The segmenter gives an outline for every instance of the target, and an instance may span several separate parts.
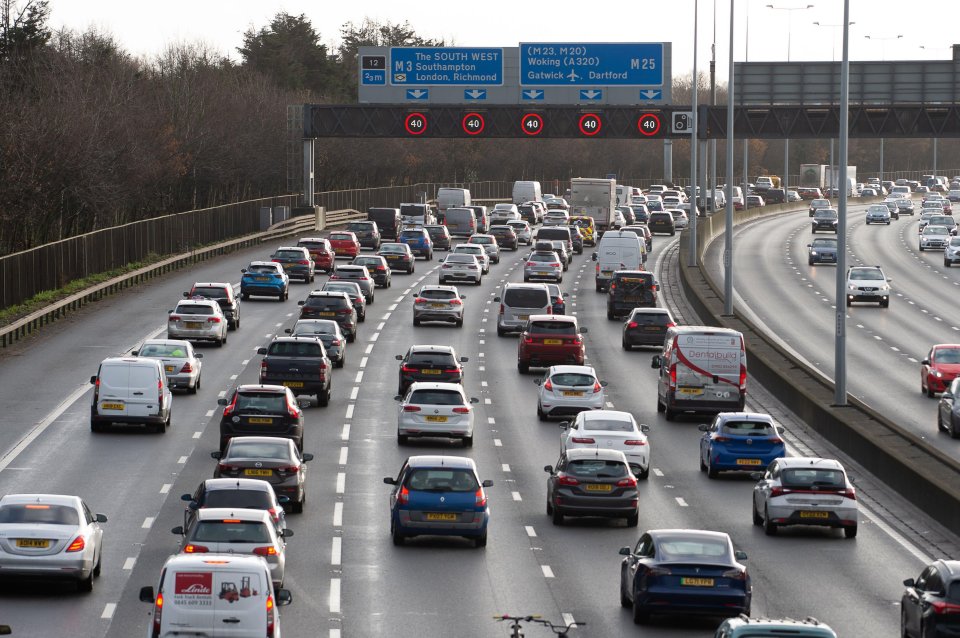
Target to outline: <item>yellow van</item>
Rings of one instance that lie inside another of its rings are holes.
[[[578,226],[583,234],[583,241],[585,245],[596,246],[596,236],[594,219],[589,216],[571,216],[569,220],[570,225]]]

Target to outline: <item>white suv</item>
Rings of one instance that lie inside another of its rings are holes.
[[[886,277],[880,266],[856,266],[848,269],[846,280],[846,306],[851,306],[852,302],[876,302],[882,307],[889,307],[890,279]]]
[[[854,487],[841,464],[837,460],[818,458],[788,457],[774,460],[763,473],[757,472],[752,475],[759,480],[753,491],[753,524],[764,527],[766,535],[775,535],[780,526],[795,525],[823,526],[843,529],[846,538],[856,537],[858,528],[858,504]]]

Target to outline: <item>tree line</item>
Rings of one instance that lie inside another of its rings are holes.
[[[112,34],[98,30],[54,30],[49,26],[50,0],[0,0],[0,203],[0,255],[101,228],[164,214],[287,193],[287,162],[292,155],[287,130],[287,106],[306,103],[350,104],[357,100],[357,56],[360,46],[453,46],[457,43],[421,36],[411,25],[367,20],[340,25],[336,50],[323,45],[322,34],[306,16],[278,13],[264,26],[247,30],[236,49],[239,61],[200,43],[174,43],[153,57],[135,57],[123,49]],[[664,173],[661,140],[476,140],[343,139],[317,141],[317,191],[429,182],[531,179],[547,180],[612,173],[635,180],[659,181]],[[899,140],[886,146],[886,165],[903,170],[921,170],[932,166],[930,140]],[[783,173],[782,141],[751,141],[749,174]],[[792,163],[828,163],[827,141],[805,140],[791,144]],[[851,141],[850,162],[869,172],[878,155],[878,140]],[[689,143],[674,142],[674,176],[689,175]],[[689,76],[674,79],[674,103],[689,103],[693,79]],[[941,143],[939,166],[960,166],[956,145]],[[697,80],[701,104],[710,96],[704,77]]]

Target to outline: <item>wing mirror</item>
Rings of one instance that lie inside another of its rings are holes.
[[[649,433],[651,427],[647,424],[640,424],[639,427],[642,433]]]
[[[307,462],[311,461],[314,459],[314,455],[311,453],[303,453],[301,457],[302,461]]]
[[[460,357],[459,361],[462,363],[465,363],[469,361],[469,358],[467,357]]]
[[[219,451],[215,451],[210,453],[210,455],[212,459],[218,460],[222,458],[222,453]]]
[[[285,330],[284,328],[284,333],[287,334],[292,334],[292,329],[288,328],[286,328]]]
[[[764,473],[762,472],[752,472],[751,471],[750,476],[753,480],[759,481],[763,479]]]
[[[561,430],[565,430],[569,429],[571,425],[569,421],[563,421],[558,424],[558,425]]]
[[[265,347],[260,347],[257,349],[257,353],[260,355],[266,355],[267,353],[267,348]]]
[[[139,350],[135,350],[131,352],[131,356],[135,356],[133,357],[139,356]]]
[[[193,497],[191,494],[187,493],[180,496],[181,500],[184,501],[189,502],[193,501]]]
[[[662,364],[662,359],[661,355],[654,355],[651,360],[651,368],[660,368]]]
[[[221,399],[218,399],[217,404],[221,406],[225,406],[229,404],[228,403],[227,399],[223,398],[219,398]]]
[[[384,477],[383,479],[383,483],[385,484],[392,485],[396,485],[396,479],[392,477]]]
[[[184,298],[188,298],[190,296],[189,292],[183,292],[182,295]]]
[[[710,430],[710,425],[708,424],[699,424],[698,426],[698,430],[704,432],[709,432]]]
[[[915,580],[912,578],[908,578],[903,581],[903,585],[911,588],[915,586]]]
[[[182,535],[184,534],[184,530],[183,526],[177,526],[171,529],[171,533],[178,535]]]
[[[201,353],[194,353],[194,357],[198,359],[202,359],[203,358],[203,354]]]
[[[735,558],[738,560],[747,560],[748,557],[746,553],[742,550],[735,550]]]
[[[601,387],[607,387],[608,385],[608,381],[604,380],[600,380],[600,383]]]
[[[553,472],[553,468],[551,465],[548,465],[544,466],[544,471],[547,473],[552,474]]]
[[[97,381],[97,377],[96,375],[92,375],[90,378],[90,384],[91,384],[95,385]]]
[[[621,547],[618,552],[619,555],[627,556],[631,556],[632,552],[630,547]]]
[[[107,516],[101,513],[97,513],[96,515],[95,513],[95,519],[97,523],[107,523]]]
[[[493,484],[493,480],[489,479],[485,480],[483,480],[481,484],[484,488],[492,487],[494,483]]]
[[[579,331],[581,334],[585,334],[589,332],[588,328],[586,327],[581,327],[580,326]]]
[[[280,532],[280,536],[284,538],[289,538],[294,536],[294,534],[293,530],[289,529],[285,529]]]
[[[291,604],[293,600],[292,594],[289,590],[281,588],[275,591],[277,604],[279,606],[285,606]]]
[[[246,268],[242,268],[241,271],[242,274],[244,274],[248,271],[247,270]]]
[[[399,361],[402,361],[403,359],[403,355],[395,355],[395,359]]]
[[[155,601],[154,591],[152,586],[147,586],[141,588],[139,592],[139,599],[141,602],[154,603]]]
[[[501,298],[499,296],[495,296],[494,298],[493,296],[493,301],[498,303],[501,302]]]
[[[304,306],[305,305],[305,301],[303,300],[301,300],[296,303],[300,306]]]
[[[479,403],[479,399],[475,397],[471,397],[469,401],[470,401],[471,404],[477,404]]]
[[[397,401],[401,401],[403,397],[399,394],[394,396],[394,400]]]

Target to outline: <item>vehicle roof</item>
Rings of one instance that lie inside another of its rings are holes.
[[[940,565],[947,574],[952,578],[956,578],[960,577],[960,560],[937,559],[936,563]]]
[[[434,352],[450,354],[455,354],[455,349],[451,346],[445,345],[424,344],[420,345],[414,345],[409,348],[410,352],[420,353],[425,352]]]
[[[612,420],[632,422],[634,421],[632,414],[625,411],[600,409],[602,410],[590,410],[579,413],[578,417],[582,417],[585,422],[604,420],[607,421]]]
[[[186,298],[178,301],[178,307],[182,304],[186,304],[203,305],[211,306],[219,308],[219,303],[214,300],[203,298],[196,299],[192,298]]]
[[[614,271],[613,276],[616,277],[619,275],[622,276],[648,276],[652,277],[654,273],[644,270],[618,270]]]
[[[285,386],[265,384],[243,384],[236,387],[237,392],[272,392],[285,394],[287,389]]]
[[[567,323],[578,324],[576,316],[564,315],[542,314],[535,314],[528,317],[528,325],[535,321],[538,322]]]
[[[0,505],[9,504],[44,503],[44,504],[65,505],[76,507],[80,506],[81,500],[79,496],[71,495],[64,495],[37,493],[28,493],[26,494],[6,494],[0,498]]]
[[[456,293],[459,292],[456,286],[433,284],[424,284],[420,289],[420,291],[429,290],[439,290],[452,292]]]
[[[322,237],[303,237],[298,240],[299,241],[324,242],[328,240],[327,239]]]
[[[769,414],[749,412],[720,412],[717,416],[721,421],[734,420],[741,420],[774,423],[773,419]]]
[[[511,288],[543,289],[546,285],[542,283],[536,283],[530,282],[526,283],[514,282],[508,282],[504,284],[504,289]]]
[[[317,341],[314,337],[302,336],[296,336],[290,335],[288,336],[280,336],[274,337],[270,344],[279,342],[286,343],[315,342]]]
[[[242,508],[202,508],[195,511],[197,520],[230,519],[239,519],[245,521],[255,521],[267,523],[272,523],[271,514],[265,510]]]
[[[570,448],[565,451],[568,460],[596,459],[601,460],[616,461],[620,461],[627,465],[628,461],[623,451],[606,448]]]
[[[733,335],[742,336],[739,331],[729,328],[709,326],[677,326],[670,328],[677,334],[682,334],[703,333],[727,335]]]
[[[596,376],[595,370],[592,366],[580,365],[556,365],[550,367],[549,372],[550,375],[557,374],[578,373]]]
[[[217,286],[228,287],[232,289],[232,284],[225,282],[197,282],[193,284],[193,287],[201,286],[212,287]]]
[[[346,292],[340,291],[332,291],[314,290],[309,293],[308,297],[339,297],[346,298],[349,302],[349,297]]]
[[[411,390],[446,390],[455,391],[466,396],[466,393],[462,385],[458,383],[442,382],[433,382],[415,381],[409,386]]]
[[[668,309],[660,307],[655,307],[647,308],[640,307],[632,309],[631,314],[670,314]]]
[[[299,246],[280,246],[276,249],[277,251],[282,250],[290,250],[305,251],[306,249],[305,247]]]
[[[168,571],[194,570],[207,568],[219,571],[248,571],[256,569],[269,573],[269,566],[263,556],[244,554],[230,554],[205,553],[201,554],[176,554],[169,556],[164,565],[164,569]]]
[[[830,627],[810,616],[803,620],[799,620],[788,618],[776,618],[750,617],[742,614],[736,618],[728,619],[724,624],[731,629],[744,628],[747,632],[741,635],[739,631],[729,634],[732,638],[736,638],[742,635],[747,636],[758,636],[752,631],[769,629],[773,630],[784,629],[783,635],[791,635],[812,637],[816,636],[824,638],[833,638],[837,636]],[[803,629],[802,634],[798,630]]]
[[[329,280],[326,282],[324,282],[324,288],[320,291],[327,291],[326,288],[327,285],[344,286],[349,286],[356,289],[360,290],[360,285],[357,281],[349,280]]]
[[[706,537],[730,541],[730,536],[725,532],[706,530],[684,529],[678,528],[668,529],[660,529],[648,530],[645,532],[655,538],[666,535],[675,536],[702,537]]]
[[[250,262],[249,266],[271,266],[278,269],[282,269],[282,266],[276,262],[259,260],[255,260]]]
[[[466,457],[442,455],[417,455],[409,457],[406,462],[411,467],[415,468],[446,467],[463,468],[476,470],[476,465],[473,459]]]
[[[106,366],[122,364],[127,364],[151,366],[157,366],[162,365],[160,361],[156,359],[127,356],[128,357],[110,357],[103,360],[100,365],[102,366]]]
[[[783,457],[778,460],[782,467],[794,468],[799,467],[808,467],[815,466],[819,468],[834,469],[844,470],[843,466],[838,460],[832,459],[827,459],[816,457]]]
[[[168,345],[191,346],[190,342],[186,340],[169,339],[161,338],[155,338],[153,339],[147,339],[142,342],[141,347],[147,345]]]
[[[210,478],[203,482],[204,488],[208,491],[242,490],[259,491],[273,493],[273,488],[270,483],[262,479],[244,478]]]

